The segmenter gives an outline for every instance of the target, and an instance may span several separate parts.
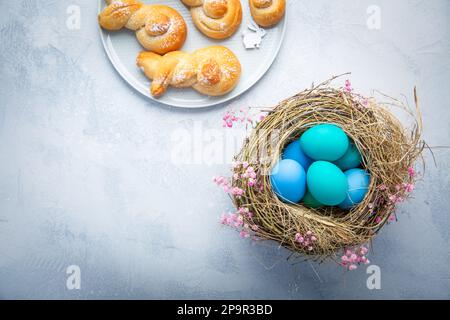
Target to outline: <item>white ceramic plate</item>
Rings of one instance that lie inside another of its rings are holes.
[[[229,48],[238,56],[242,66],[242,74],[238,85],[233,91],[224,96],[218,97],[211,97],[202,95],[190,88],[180,89],[171,88],[161,97],[156,99],[150,95],[150,80],[146,78],[140,68],[135,65],[136,57],[143,49],[137,41],[133,32],[125,29],[115,32],[101,30],[101,38],[106,52],[114,67],[125,80],[135,89],[152,100],[168,105],[186,108],[196,108],[207,107],[226,102],[240,95],[253,86],[269,69],[277,55],[281,46],[286,25],[286,17],[276,27],[266,30],[268,34],[264,37],[259,49],[245,50],[242,40],[242,33],[249,31],[247,27],[251,20],[250,12],[247,0],[242,0],[243,14],[243,20],[239,30],[230,38],[218,41],[208,38],[198,31],[192,21],[188,8],[179,0],[164,0],[162,1],[142,1],[149,4],[158,3],[168,5],[180,12],[188,25],[188,36],[182,50],[190,52],[203,47],[220,44]],[[99,13],[105,6],[105,0],[99,0]]]

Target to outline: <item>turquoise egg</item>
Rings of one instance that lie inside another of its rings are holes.
[[[306,173],[302,166],[296,161],[290,159],[286,159],[278,162],[272,169],[270,179],[273,190],[279,197],[282,200],[293,203],[298,203],[304,196],[306,188]]]
[[[308,190],[302,200],[302,202],[306,207],[313,208],[318,208],[323,206],[323,204],[316,200]]]
[[[334,162],[341,170],[346,170],[359,167],[362,161],[362,158],[360,153],[358,149],[354,143],[350,143],[350,145],[343,157]]]
[[[346,199],[338,205],[342,209],[349,209],[354,206],[362,202],[368,191],[370,183],[370,176],[368,172],[362,169],[351,169],[347,171],[346,170],[345,174],[348,184],[348,189]]]
[[[284,159],[290,159],[296,161],[303,167],[306,172],[313,161],[311,158],[310,158],[302,151],[299,140],[295,140],[295,141],[289,144],[284,150],[282,157]]]
[[[347,196],[348,184],[347,179],[344,173],[335,165],[329,162],[323,161],[317,161],[310,166],[307,173],[307,186],[313,197],[322,204],[329,206],[334,206],[343,202]]]
[[[300,139],[302,149],[307,156],[317,161],[321,160],[328,161],[335,161],[342,157],[347,151],[349,144],[349,139],[343,130],[338,126],[331,124],[321,124],[313,127],[304,132]]]

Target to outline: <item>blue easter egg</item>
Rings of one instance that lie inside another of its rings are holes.
[[[270,178],[271,184],[274,191],[279,197],[282,200],[293,203],[298,203],[304,196],[306,188],[306,173],[302,166],[296,161],[290,159],[286,159],[278,162],[272,170]]]
[[[346,179],[347,177],[348,189],[346,198],[342,203],[338,204],[341,209],[349,209],[354,206],[362,202],[368,191],[370,183],[370,176],[368,172],[362,169],[351,169],[345,172]]]
[[[351,143],[346,153],[341,158],[334,162],[341,170],[346,170],[359,167],[362,161],[362,157],[358,149],[354,143]]]
[[[306,191],[306,193],[302,200],[302,202],[306,207],[313,208],[315,209],[323,206],[323,204],[316,200],[309,191]]]
[[[300,140],[295,140],[295,141],[289,144],[284,150],[282,157],[282,159],[290,159],[296,161],[303,167],[306,172],[313,161],[313,160],[308,157],[302,150],[300,144]]]
[[[328,206],[334,206],[339,204],[345,200],[347,194],[348,186],[347,179],[344,173],[335,165],[329,162],[323,161],[317,161],[310,165],[307,174],[307,182],[308,190],[317,201]]]
[[[346,152],[349,145],[349,141],[348,137],[340,127],[332,124],[321,124],[313,127],[304,132],[300,139],[301,146],[304,153],[309,157],[317,161],[321,160],[326,161],[335,161],[342,157]]]

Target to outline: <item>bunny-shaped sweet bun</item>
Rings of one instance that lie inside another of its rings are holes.
[[[135,0],[105,0],[108,5],[99,15],[99,23],[102,28],[109,30],[119,30],[125,28],[136,31],[137,38],[140,44],[147,50],[161,54],[180,49],[183,45],[186,39],[187,33],[187,26],[182,16],[174,9],[170,7],[162,5],[147,5]]]
[[[253,18],[257,24],[263,27],[270,27],[276,25],[283,17],[285,12],[286,6],[286,0],[249,0],[249,4],[251,12]]]
[[[229,37],[234,34],[239,27],[242,21],[242,8],[240,0],[180,0],[190,8],[193,22],[200,31],[207,36],[214,39],[224,39]]]
[[[253,21],[251,21],[247,28],[254,32],[247,32],[243,34],[243,40],[244,46],[246,49],[250,49],[259,48],[262,41],[262,38],[267,34],[265,30],[261,28]]]
[[[197,91],[203,94],[211,96],[219,96],[224,95],[232,90],[237,84],[239,80],[241,72],[241,66],[239,60],[232,51],[225,47],[221,46],[210,46],[196,51],[192,54],[179,51],[170,52],[163,56],[150,52],[141,52],[137,59],[137,65],[142,68],[146,76],[152,81],[151,86],[151,94],[157,98],[164,94],[169,86],[180,88],[192,87]]]

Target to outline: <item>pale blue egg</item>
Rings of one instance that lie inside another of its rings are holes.
[[[317,201],[328,206],[334,206],[339,204],[344,201],[347,193],[348,187],[347,179],[343,172],[335,165],[329,162],[323,161],[317,161],[310,165],[307,174],[307,182],[308,190]]]
[[[304,153],[309,157],[317,161],[321,160],[326,161],[335,161],[342,157],[346,152],[349,145],[349,141],[348,137],[340,127],[332,124],[321,124],[313,127],[304,132],[300,139],[301,147]]]
[[[278,195],[281,200],[293,203],[298,203],[304,196],[306,188],[306,173],[302,166],[296,161],[290,159],[286,159],[278,162],[272,170],[270,178],[273,191]]]
[[[306,155],[301,149],[300,140],[296,140],[292,142],[284,149],[284,151],[282,157],[284,159],[290,159],[296,161],[303,167],[306,172],[313,161],[313,160]]]
[[[344,156],[334,162],[341,170],[346,170],[359,167],[362,162],[362,157],[358,149],[354,143],[350,143],[350,145],[347,151],[344,155]]]
[[[362,202],[368,191],[370,183],[370,176],[368,172],[362,169],[351,169],[344,172],[347,179],[348,187],[347,195],[345,200],[338,205],[342,209],[349,209],[354,206]]]

